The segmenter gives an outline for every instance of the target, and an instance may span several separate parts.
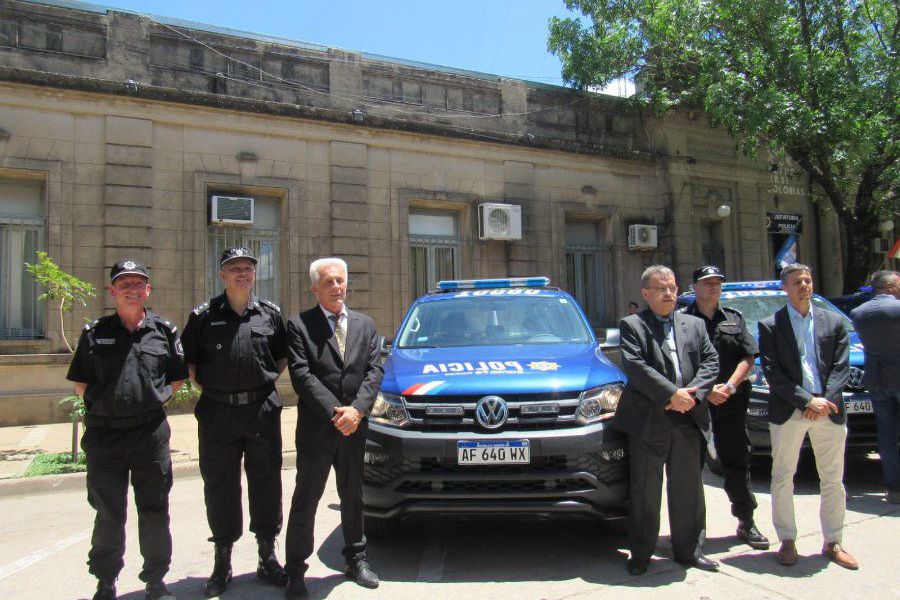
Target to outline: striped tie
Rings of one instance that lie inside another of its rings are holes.
[[[343,359],[345,354],[345,338],[346,334],[341,321],[342,314],[333,314],[328,317],[334,322],[334,335],[341,358]]]

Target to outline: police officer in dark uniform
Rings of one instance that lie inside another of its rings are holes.
[[[756,527],[753,516],[757,503],[751,487],[749,467],[750,458],[749,443],[746,433],[746,419],[751,385],[747,377],[759,351],[755,338],[748,330],[740,311],[718,304],[725,278],[721,268],[714,266],[703,266],[693,273],[694,288],[696,300],[683,312],[703,319],[707,332],[719,355],[719,373],[716,384],[708,397],[714,445],[725,472],[725,490],[732,505],[732,514],[739,519],[736,536],[755,549],[768,549],[769,541]]]
[[[275,554],[275,541],[282,527],[282,442],[280,418],[282,403],[275,389],[275,381],[287,365],[286,332],[279,307],[252,294],[257,260],[246,247],[233,247],[225,250],[220,259],[220,276],[225,286],[224,293],[195,308],[190,315],[182,338],[191,378],[203,389],[195,411],[198,422],[200,470],[203,478],[207,516],[215,548],[214,570],[204,586],[207,596],[220,596],[232,579],[231,554],[233,544],[243,533],[241,495],[241,459],[247,476],[250,519],[249,529],[256,535],[259,558],[257,576],[268,583],[280,586],[286,585],[287,577]]]
[[[170,430],[163,407],[188,376],[176,326],[145,307],[151,288],[147,268],[132,260],[120,260],[111,269],[109,291],[116,305],[116,312],[85,325],[66,378],[75,382],[75,391],[85,399],[85,431],[80,444],[86,454],[88,502],[97,510],[88,561],[89,571],[99,579],[93,600],[116,600],[115,581],[124,564],[125,531],[129,475],[133,487],[138,519],[139,543],[144,562],[139,578],[146,583],[145,596],[147,600],[174,599],[163,581],[171,562],[172,542],[169,526],[168,496],[173,483],[169,442]]]

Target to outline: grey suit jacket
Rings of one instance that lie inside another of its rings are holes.
[[[799,351],[786,305],[773,315],[759,322],[759,340],[761,364],[769,386],[769,421],[776,424],[784,424],[796,410],[804,410],[813,396],[802,387],[803,378]],[[842,317],[825,309],[814,309],[814,333],[817,345],[818,369],[823,397],[835,403],[839,410],[838,414],[830,414],[829,418],[836,423],[845,423],[845,408],[841,394],[849,379],[849,336]]]
[[[623,368],[629,379],[616,410],[615,426],[626,433],[646,440],[654,438],[661,428],[668,425],[665,407],[677,387],[662,346],[663,326],[649,308],[639,313],[623,318],[619,323]],[[677,312],[673,315],[677,350],[684,387],[698,387],[697,402],[693,409],[688,413],[702,432],[709,430],[709,415],[706,397],[713,386],[718,372],[718,356],[701,319]]]
[[[893,392],[900,391],[900,300],[888,295],[880,295],[852,310],[850,316],[865,348],[865,371],[864,382],[869,391],[880,391]]]
[[[330,423],[335,407],[351,405],[367,417],[375,401],[384,373],[377,347],[375,322],[363,313],[348,310],[348,324],[345,357],[341,358],[333,332],[321,309],[318,305],[289,320],[287,327],[289,371],[293,387],[298,396],[304,417],[310,415],[322,423]]]

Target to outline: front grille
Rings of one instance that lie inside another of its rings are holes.
[[[453,480],[433,481],[407,480],[397,487],[398,492],[425,494],[482,493],[486,494],[558,492],[579,491],[588,491],[595,488],[589,482],[576,478],[561,478],[555,479],[501,480],[503,479],[457,481]]]
[[[555,392],[535,394],[510,394],[501,396],[508,406],[508,417],[505,424],[494,432],[508,430],[543,430],[577,426],[575,414],[579,404],[578,392]],[[477,403],[485,395],[446,395],[442,396],[404,396],[403,400],[410,418],[410,429],[421,431],[446,431],[463,432],[467,431],[488,432],[477,422],[475,413]],[[555,404],[559,410],[554,414],[527,415],[522,413],[522,406],[528,404]],[[429,406],[442,407],[461,407],[463,415],[459,416],[428,416],[427,411]]]

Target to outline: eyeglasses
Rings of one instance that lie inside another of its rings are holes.
[[[670,293],[668,294],[676,295],[678,291],[678,286],[653,286],[648,288],[657,292],[661,294]]]
[[[112,285],[117,289],[121,291],[142,290],[146,288],[149,284],[149,282],[117,282]]]

